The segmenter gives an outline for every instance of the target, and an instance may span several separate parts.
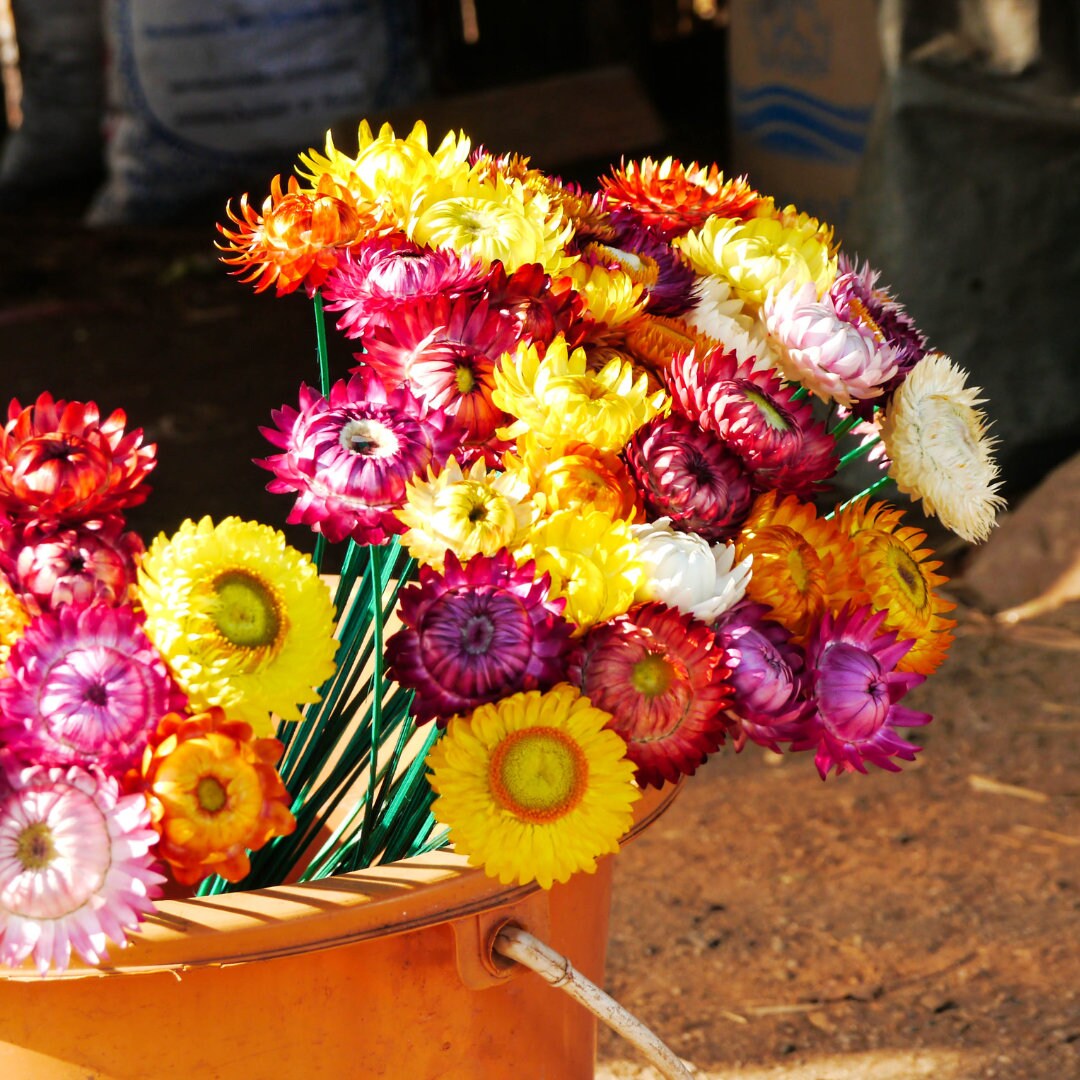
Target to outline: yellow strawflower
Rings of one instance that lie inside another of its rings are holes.
[[[495,388],[491,397],[498,407],[518,418],[514,424],[497,432],[501,438],[514,439],[528,431],[541,443],[553,444],[571,433],[576,439],[606,451],[619,452],[638,428],[670,405],[664,390],[650,392],[647,374],[636,375],[631,362],[616,355],[596,371],[589,370],[585,349],[568,350],[565,339],[559,336],[550,344],[542,358],[536,345],[521,343],[514,354],[505,354],[494,372]]]
[[[579,871],[595,872],[597,856],[618,852],[619,840],[633,824],[632,806],[640,797],[624,739],[606,726],[612,718],[567,683],[560,683],[548,692],[524,691],[477,709],[467,718],[451,718],[444,736],[429,750],[430,784],[438,796],[431,810],[438,821],[448,826],[455,849],[504,884],[536,881],[545,889]]]

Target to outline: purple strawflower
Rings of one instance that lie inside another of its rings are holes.
[[[932,716],[897,704],[910,689],[926,680],[924,675],[896,670],[896,665],[915,643],[910,640],[898,641],[896,632],[879,632],[888,613],[865,606],[856,609],[846,606],[837,617],[826,614],[810,637],[807,649],[807,665],[811,675],[810,699],[813,708],[806,721],[806,735],[793,743],[792,750],[814,749],[816,766],[823,779],[834,766],[838,773],[855,770],[865,773],[868,762],[888,771],[900,771],[892,756],[911,761],[920,748],[902,738],[896,729],[928,724]]]
[[[735,741],[740,750],[747,738],[779,753],[778,741],[790,741],[804,733],[803,722],[812,708],[805,696],[808,679],[803,651],[792,642],[790,631],[765,617],[770,609],[766,605],[744,601],[723,614],[713,626],[717,640],[725,653],[735,694],[728,713],[738,719],[742,735]]]
[[[442,725],[452,717],[520,691],[546,690],[565,677],[565,658],[573,626],[563,618],[564,599],[549,600],[550,577],[546,572],[537,578],[532,560],[518,567],[510,553],[502,549],[492,556],[475,555],[462,566],[453,552],[447,551],[443,573],[422,565],[418,583],[407,587],[400,594],[399,615],[403,626],[385,643],[389,671],[400,684],[415,691],[413,714],[420,723],[435,719]]]

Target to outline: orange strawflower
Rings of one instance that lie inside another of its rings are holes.
[[[865,584],[865,595],[858,601],[888,612],[881,629],[896,631],[900,639],[913,639],[915,643],[897,664],[897,670],[929,675],[943,662],[953,638],[950,631],[957,623],[942,616],[956,606],[934,592],[947,578],[934,572],[941,566],[941,561],[926,561],[934,555],[930,549],[920,547],[926,539],[925,532],[910,526],[899,527],[903,512],[882,502],[870,505],[868,496],[838,512],[835,521],[837,527],[852,540],[858,557],[860,574]]]
[[[625,334],[623,347],[632,357],[651,370],[661,372],[669,366],[676,355],[687,355],[694,353],[701,357],[719,345],[717,341],[691,326],[682,319],[660,316],[653,316],[635,323]]]
[[[142,766],[143,785],[147,791],[153,823],[161,837],[157,852],[170,866],[174,879],[191,886],[214,872],[232,882],[241,881],[250,870],[249,851],[258,850],[274,837],[289,835],[297,825],[289,809],[290,797],[274,767],[283,753],[283,744],[275,738],[254,738],[251,726],[243,722],[228,720],[222,709],[214,707],[194,716],[169,713],[161,721],[151,746],[145,751]]]
[[[832,521],[818,517],[814,507],[790,494],[780,502],[774,490],[757,497],[735,542],[737,561],[753,555],[753,571],[746,593],[747,597],[770,608],[770,617],[788,629],[797,644],[805,645],[812,629],[826,612],[838,613],[845,603],[858,597],[863,587],[856,570],[857,560],[852,542]]]
[[[338,251],[376,232],[376,222],[371,210],[362,207],[327,174],[323,174],[314,193],[303,191],[296,177],[290,177],[286,191],[282,192],[280,176],[275,176],[260,212],[249,206],[247,194],[240,197],[239,213],[234,212],[231,203],[226,207],[227,216],[239,227],[235,230],[218,223],[218,230],[229,243],[215,245],[229,254],[220,261],[235,267],[231,272],[260,292],[275,284],[278,296],[292,292],[303,283],[309,292],[319,287],[337,263]]]
[[[647,225],[659,231],[668,240],[699,227],[711,216],[746,219],[754,214],[762,196],[748,184],[745,176],[727,180],[715,164],[707,168],[693,162],[687,166],[671,156],[658,163],[648,156],[639,161],[623,162],[610,177],[601,177],[600,181],[610,209],[630,209]]]

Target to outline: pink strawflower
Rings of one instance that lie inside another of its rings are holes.
[[[87,963],[97,965],[106,959],[108,940],[124,947],[128,932],[137,930],[143,915],[151,912],[165,877],[156,871],[153,850],[159,835],[151,828],[148,804],[143,794],[121,796],[116,779],[93,769],[35,766],[9,768],[0,788],[0,961],[15,968],[31,957],[41,975],[51,967],[66,970],[73,950]]]
[[[629,441],[624,452],[634,483],[641,492],[649,518],[670,517],[672,528],[697,533],[710,542],[729,539],[737,532],[749,509],[753,496],[750,478],[740,460],[714,435],[704,431],[682,415],[674,413],[667,418],[656,417],[642,426]]]
[[[0,563],[24,601],[35,611],[51,610],[64,603],[89,604],[95,602],[116,606],[126,603],[136,575],[135,562],[145,547],[137,533],[124,530],[124,521],[118,514],[67,526],[56,523],[37,522],[5,530]]]
[[[805,697],[807,678],[803,651],[791,641],[791,633],[779,624],[766,618],[769,610],[766,605],[745,601],[726,611],[714,625],[717,640],[726,657],[734,694],[728,715],[737,718],[740,729],[735,741],[740,750],[747,738],[779,753],[778,741],[789,741],[803,733],[802,722],[811,708]]]
[[[449,249],[433,250],[416,245],[400,234],[367,240],[343,252],[323,286],[327,310],[341,313],[336,325],[348,339],[364,338],[373,326],[385,325],[390,311],[441,295],[456,295],[477,288],[489,273],[482,262]]]
[[[356,358],[375,370],[388,385],[406,384],[432,408],[444,411],[465,431],[465,446],[477,448],[487,447],[496,428],[507,423],[507,415],[493,404],[491,394],[495,384],[493,371],[504,353],[515,351],[519,338],[517,324],[511,316],[491,307],[486,300],[440,296],[399,308],[388,314],[386,325],[374,328],[365,341],[367,351]]]
[[[99,516],[141,504],[150,492],[144,480],[156,464],[156,445],[142,445],[143,435],[141,428],[125,433],[126,414],[119,408],[102,421],[97,404],[54,400],[47,391],[25,408],[16,400],[10,401],[7,424],[0,430],[0,508],[18,520],[55,519],[70,521]]]
[[[328,400],[306,385],[300,388],[299,411],[286,405],[271,414],[277,428],[262,427],[264,436],[282,452],[256,462],[276,474],[266,489],[276,493],[297,492],[297,498],[287,520],[291,524],[305,524],[335,543],[350,537],[358,543],[383,543],[388,536],[405,531],[393,512],[404,503],[407,482],[433,465],[441,466],[460,443],[461,432],[445,412],[426,403],[405,386],[389,391],[373,371],[363,368],[346,381],[341,379],[332,387]]]
[[[866,772],[866,762],[889,771],[900,771],[891,757],[911,761],[920,748],[902,738],[896,729],[929,724],[932,716],[897,704],[908,691],[925,680],[925,675],[896,671],[896,665],[915,643],[910,640],[897,640],[896,632],[879,632],[888,614],[866,605],[856,610],[847,605],[838,616],[825,615],[807,645],[807,664],[812,682],[810,697],[813,708],[806,721],[806,734],[791,745],[793,750],[816,749],[815,763],[823,780],[832,767],[839,773],[850,771]]]
[[[699,358],[692,353],[675,357],[664,373],[664,382],[672,397],[672,406],[704,430],[714,433],[740,458],[759,490],[773,489],[806,497],[822,487],[823,482],[835,473],[838,463],[836,444],[823,424],[814,417],[810,399],[795,400],[796,387],[786,383],[771,369],[755,370],[753,360],[740,362],[735,353],[714,348]]]
[[[883,385],[883,399],[874,403],[887,406],[887,399],[908,373],[927,353],[926,339],[902,305],[876,283],[880,275],[867,264],[860,268],[842,252],[838,258],[838,274],[827,294],[841,319],[870,331],[877,340],[888,347],[896,364],[896,371],[890,380]]]
[[[629,612],[591,628],[580,641],[569,662],[568,677],[597,707],[613,715],[609,725],[628,742],[628,756],[637,768],[638,784],[657,786],[692,773],[722,744],[731,724],[724,711],[732,695],[725,658],[708,625],[661,603],[651,602],[632,608]]]
[[[399,683],[416,691],[412,714],[422,723],[435,718],[443,726],[452,716],[470,712],[478,706],[521,691],[549,688],[564,678],[566,652],[573,626],[562,617],[565,599],[549,600],[550,574],[537,575],[533,560],[519,566],[504,548],[492,556],[477,554],[462,565],[453,552],[447,551],[442,574],[428,566],[420,567],[418,584],[406,587],[400,594],[399,616],[403,625],[385,644],[389,671]]]
[[[785,377],[799,383],[824,400],[832,400],[850,408],[857,402],[869,402],[882,396],[899,371],[899,362],[892,348],[877,336],[871,323],[845,321],[837,312],[829,293],[818,299],[816,284],[810,282],[800,285],[793,283],[768,294],[761,311],[769,334],[781,344],[778,363]]]
[[[50,765],[95,764],[110,772],[121,772],[137,760],[162,715],[183,705],[168,668],[130,609],[95,605],[62,605],[57,611],[36,616],[12,648],[4,677],[0,679],[0,739],[19,760]]]

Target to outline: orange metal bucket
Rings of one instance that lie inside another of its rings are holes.
[[[533,973],[505,962],[490,949],[499,927],[513,921],[564,954],[590,979],[602,984],[608,924],[612,860],[605,857],[595,875],[581,874],[545,893],[534,886],[503,886],[452,853],[438,853],[317,882],[200,899],[165,901],[128,948],[114,951],[112,965],[39,976],[30,969],[0,972],[0,1077],[16,1080],[291,1080],[384,1077],[400,1080],[498,1080],[521,1075],[533,1080],[576,1080],[594,1075],[596,1024],[591,1013]],[[666,788],[642,798],[631,837],[662,813],[678,789]]]

